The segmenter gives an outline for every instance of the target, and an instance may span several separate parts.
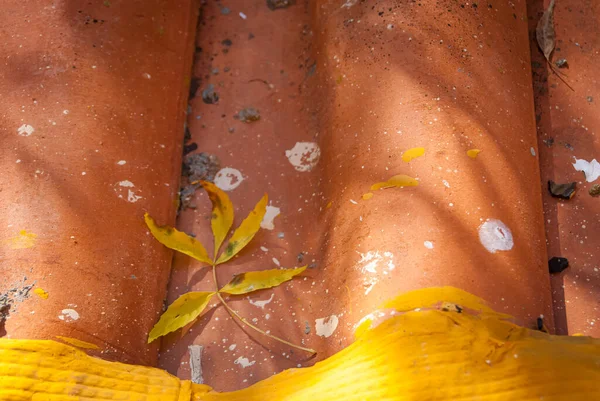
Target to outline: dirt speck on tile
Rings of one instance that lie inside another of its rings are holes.
[[[220,169],[220,161],[216,155],[203,152],[188,155],[184,159],[182,169],[182,182],[180,192],[180,210],[184,210],[187,208],[195,208],[193,201],[193,196],[195,192],[201,185],[191,183],[202,180],[212,182],[214,181],[215,176]]]
[[[234,117],[236,118],[243,122],[249,123],[254,122],[260,120],[261,117],[259,112],[257,109],[249,107],[250,108],[245,108],[239,111],[237,115]]]
[[[30,293],[36,283],[26,284],[27,278],[26,276],[20,281],[10,284],[7,289],[0,289],[0,327],[2,327],[3,323],[8,317],[11,312],[13,313],[17,312],[18,304],[24,301],[30,297]]]
[[[287,8],[288,7],[294,4],[296,2],[293,0],[267,0],[266,3],[269,9],[274,11],[274,10]]]
[[[219,97],[217,93],[216,93],[214,89],[214,85],[210,84],[203,90],[202,94],[202,98],[205,104],[214,104],[218,102],[219,101]]]

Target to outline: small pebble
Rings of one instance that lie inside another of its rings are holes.
[[[556,61],[555,64],[558,68],[568,68],[568,63],[566,59],[563,58]]]
[[[594,184],[589,190],[589,194],[594,197],[600,196],[600,184]]]
[[[549,263],[549,269],[550,273],[559,273],[569,267],[569,263],[567,259],[566,258],[558,257],[553,257],[549,260],[548,265]]]

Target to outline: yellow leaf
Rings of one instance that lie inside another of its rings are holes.
[[[235,231],[229,241],[226,248],[217,260],[217,264],[223,263],[229,260],[248,244],[258,231],[261,223],[266,212],[266,208],[268,200],[268,195],[265,194],[248,216]]]
[[[84,341],[69,337],[57,336],[55,337],[57,338],[64,342],[79,348],[88,349],[99,349],[99,347],[95,344]]]
[[[162,315],[157,323],[152,329],[149,334],[148,343],[150,343],[156,339],[169,333],[177,330],[196,319],[204,310],[215,292],[189,292],[184,294],[174,301]]]
[[[199,181],[207,193],[213,206],[211,220],[211,224],[215,242],[214,256],[218,255],[219,249],[227,235],[233,223],[234,215],[233,204],[225,192],[212,183],[205,181]]]
[[[410,162],[413,159],[417,158],[421,156],[425,153],[425,148],[421,147],[416,147],[418,148],[413,148],[409,149],[402,154],[402,160],[406,162]]]
[[[292,269],[276,269],[236,274],[228,284],[218,291],[230,294],[238,295],[277,286],[282,283],[290,280],[295,276],[303,272],[306,268],[306,266]]]
[[[367,200],[371,199],[374,195],[373,193],[369,192],[364,194],[363,193],[362,198],[363,200]]]
[[[41,298],[43,299],[47,299],[49,295],[47,291],[46,291],[41,288],[35,288],[33,292]]]
[[[481,151],[480,149],[471,149],[467,151],[467,156],[473,159],[475,159]]]
[[[169,226],[158,226],[154,220],[146,213],[144,217],[147,225],[154,237],[161,243],[167,247],[178,251],[208,264],[212,264],[212,262],[208,255],[206,250],[201,243],[192,237]]]
[[[418,181],[413,178],[406,175],[395,175],[386,181],[377,183],[372,185],[370,189],[373,191],[384,188],[400,187],[413,186],[418,186]]]
[[[325,207],[325,209],[327,209],[331,208],[333,202],[331,200],[330,203],[329,201]]]

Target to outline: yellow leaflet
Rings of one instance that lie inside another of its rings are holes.
[[[402,160],[405,162],[409,162],[412,160],[421,156],[425,153],[425,148],[421,147],[416,147],[418,148],[413,148],[409,149],[402,154]]]
[[[467,156],[473,159],[475,159],[481,151],[482,150],[476,149],[471,149],[467,151]]]
[[[327,209],[331,208],[332,204],[332,201],[330,201],[330,203],[329,201],[325,207],[325,209]]]
[[[44,290],[43,289],[38,287],[39,288],[35,288],[33,292],[41,298],[43,299],[47,299],[49,296],[48,292]]]
[[[248,293],[259,290],[275,287],[282,283],[290,280],[295,276],[303,272],[306,268],[306,266],[292,269],[276,269],[261,271],[243,273],[234,275],[231,281],[218,292],[222,292],[235,295]]]
[[[88,349],[99,349],[99,347],[95,344],[84,341],[69,337],[57,336],[55,337],[57,338],[64,342],[79,348]]]
[[[25,249],[33,247],[35,243],[37,236],[36,234],[30,233],[25,230],[21,230],[18,235],[4,240],[2,242],[7,244],[10,249]]]
[[[260,225],[266,212],[266,208],[268,200],[268,195],[265,194],[250,213],[247,218],[243,220],[239,227],[235,231],[229,241],[226,248],[219,257],[216,263],[219,264],[226,262],[234,256],[250,242],[260,228]]]
[[[215,292],[189,292],[181,296],[170,305],[167,310],[163,313],[158,322],[152,329],[149,334],[148,343],[150,343],[156,339],[169,333],[177,330],[196,319],[204,310]]]
[[[386,181],[377,183],[372,185],[370,189],[373,191],[384,188],[401,187],[414,186],[418,186],[418,181],[413,178],[406,175],[395,175]]]
[[[369,192],[364,194],[363,193],[362,198],[363,200],[367,200],[371,199],[374,195],[373,193]]]
[[[206,250],[200,242],[184,233],[179,231],[174,228],[167,226],[158,226],[154,220],[146,213],[144,217],[147,225],[153,235],[157,240],[168,248],[176,250],[207,264],[212,264],[212,260],[209,258]]]
[[[211,222],[212,230],[215,242],[215,249],[214,251],[215,259],[218,254],[219,249],[232,226],[234,217],[234,212],[232,203],[225,192],[212,183],[205,181],[199,181],[207,193],[211,201],[213,207],[212,210]]]

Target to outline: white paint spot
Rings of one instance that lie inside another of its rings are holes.
[[[531,146],[530,151],[530,152],[532,156],[536,156],[536,152],[533,146],[532,148]]]
[[[143,197],[141,196],[135,195],[135,192],[131,190],[128,190],[128,194],[127,201],[131,203],[135,203],[136,202]]]
[[[202,372],[201,359],[203,348],[203,346],[199,345],[191,345],[187,348],[189,349],[190,359],[189,361],[191,374],[191,382],[198,384],[203,384],[203,377]]]
[[[358,0],[348,0],[343,4],[342,4],[341,8],[349,8],[353,6],[358,3]]]
[[[316,143],[310,142],[297,142],[293,148],[285,152],[286,155],[289,161],[297,171],[304,172],[311,171],[318,163],[320,156],[320,148]]]
[[[583,159],[575,159],[576,163],[573,163],[573,167],[578,171],[584,172],[587,182],[592,182],[596,180],[600,175],[600,162],[599,164],[595,158],[590,162]]]
[[[383,266],[382,272],[385,276],[395,269],[395,265],[393,261],[394,254],[390,252],[384,252],[381,255],[379,251],[370,251],[364,254],[358,253],[361,257],[356,266],[363,275],[363,285],[365,288],[365,295],[369,294],[375,285],[380,280],[377,276],[377,269],[381,263]]]
[[[144,77],[144,78],[149,80],[150,78],[151,80],[151,75],[149,73],[145,73],[141,75]]]
[[[277,266],[279,267],[281,266],[279,260],[276,258],[272,258],[273,263]]]
[[[336,315],[332,315],[326,318],[320,318],[315,320],[315,330],[317,335],[323,337],[327,338],[331,336],[334,332],[338,326],[339,320]]]
[[[434,246],[433,242],[429,241],[424,241],[424,246],[428,249],[433,249],[434,247]]]
[[[265,314],[265,319],[268,320],[270,319],[270,314],[266,313],[268,314]]]
[[[248,299],[250,303],[251,304],[262,309],[273,300],[274,297],[274,293],[272,293],[269,299],[265,300],[262,300],[254,301],[248,297]]]
[[[216,175],[214,181],[215,185],[221,189],[225,191],[229,191],[233,190],[239,186],[244,179],[240,171],[236,169],[229,167],[225,167],[220,170]]]
[[[261,246],[260,249],[264,252],[268,252],[269,250],[269,249],[263,246]]]
[[[262,221],[260,225],[262,229],[273,230],[274,228],[274,220],[279,214],[280,216],[280,208],[272,206],[267,206],[266,208],[266,212]]]
[[[123,180],[116,184],[114,189],[117,194],[119,198],[123,199],[126,193],[126,200],[131,203],[135,203],[140,199],[142,199],[142,196],[136,194],[134,189],[135,185],[131,181],[127,180]]]
[[[448,181],[446,180],[442,180],[443,185],[448,188],[450,188],[450,185]]]
[[[126,161],[125,160],[121,160],[117,162],[117,165],[125,165],[126,163]]]
[[[63,113],[64,115],[68,115],[70,112],[70,111],[65,109],[64,111],[63,109]]]
[[[350,202],[355,205],[358,205],[358,202],[352,199],[350,199]]]
[[[514,244],[512,234],[510,230],[502,221],[494,219],[489,219],[479,227],[479,239],[483,246],[491,253],[496,253],[496,251],[507,251],[512,249]]]
[[[232,351],[236,349],[237,345],[236,344],[232,344],[228,347],[229,351]]]
[[[17,129],[18,135],[23,136],[30,136],[35,130],[33,126],[25,124],[24,124]]]
[[[243,368],[246,368],[255,364],[255,361],[249,361],[249,359],[241,356],[235,360],[234,363],[235,364],[239,365]]]
[[[239,12],[239,16],[243,19],[246,20],[247,18],[247,17],[243,12]]]
[[[58,317],[59,319],[64,321],[66,322],[75,321],[79,319],[80,317],[79,313],[76,310],[72,309],[63,309]]]

